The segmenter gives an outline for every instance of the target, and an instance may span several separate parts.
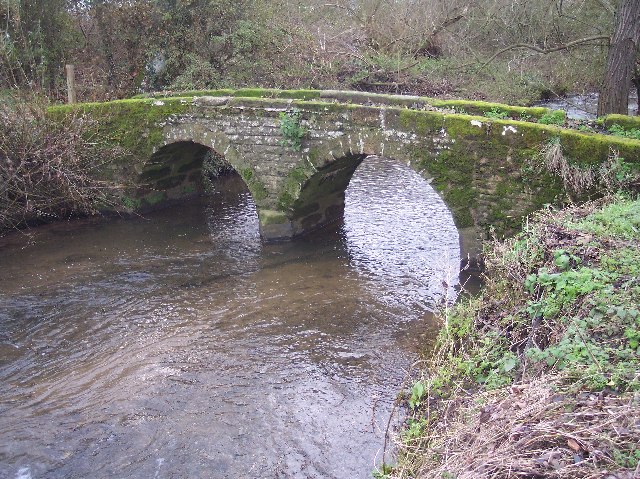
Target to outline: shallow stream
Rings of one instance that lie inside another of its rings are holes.
[[[449,211],[435,192],[414,171],[387,159],[370,158],[358,169],[348,190],[344,223],[304,239],[285,244],[263,245],[259,240],[257,215],[250,196],[237,176],[220,182],[210,197],[136,218],[87,220],[55,224],[0,239],[0,478],[367,478],[381,459],[385,430],[397,392],[417,355],[417,347],[433,340],[435,330],[430,311],[435,303],[453,295],[460,258],[457,233]]]

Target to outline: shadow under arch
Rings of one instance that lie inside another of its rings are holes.
[[[319,169],[306,180],[301,187],[299,195],[292,205],[291,219],[293,236],[301,236],[330,224],[343,218],[345,203],[345,192],[356,169],[370,155],[364,154],[348,154],[329,163]]]
[[[373,157],[388,158],[412,169],[430,184],[435,179],[419,158],[408,154],[401,144],[396,145],[392,142],[378,143],[379,137],[373,139],[361,138],[359,142],[352,139],[345,141],[339,138],[324,142],[321,147],[320,162],[315,163],[313,170],[305,169],[306,177],[300,186],[299,193],[291,203],[290,214],[293,236],[300,236],[341,219],[344,211],[345,192],[357,168],[365,158]],[[447,199],[438,189],[434,188],[452,214],[456,226],[460,229],[459,218],[469,214],[468,207],[452,208]]]
[[[208,146],[192,141],[177,141],[165,145],[155,152],[145,164],[137,182],[139,186],[138,195],[142,210],[157,206],[169,200],[174,200],[204,193],[204,188],[202,178],[202,167],[205,159],[213,150]]]
[[[203,172],[203,165],[206,157],[211,155],[215,162],[228,171],[239,175],[251,194],[258,208],[258,200],[265,195],[257,181],[248,181],[245,174],[246,166],[224,133],[206,131],[201,133],[175,130],[166,135],[165,144],[152,154],[151,158],[144,164],[137,180],[137,198],[142,210],[160,205],[164,202],[186,198],[204,193]]]
[[[447,200],[447,196],[434,185],[438,181],[418,158],[410,157],[403,152],[395,149],[380,152],[373,144],[370,149],[365,144],[359,153],[344,148],[341,142],[333,142],[328,159],[320,166],[316,166],[311,173],[308,169],[307,179],[301,184],[299,192],[290,209],[291,224],[294,237],[300,237],[329,225],[344,218],[345,200],[345,192],[356,170],[365,159],[374,157],[390,159],[413,170],[429,184],[441,199],[452,217],[459,236],[459,244],[462,255],[469,258],[475,267],[481,257],[483,232],[474,221],[472,225],[467,224],[467,218],[473,218],[473,204],[463,204],[453,207]]]

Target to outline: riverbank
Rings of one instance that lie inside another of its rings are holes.
[[[574,478],[598,477],[631,478],[640,475],[640,325],[640,201],[618,196],[561,211],[540,213],[525,225],[522,233],[511,239],[486,246],[487,277],[485,289],[479,297],[468,299],[441,313],[443,324],[434,356],[426,363],[421,377],[406,395],[409,418],[399,438],[398,465],[378,477],[399,478],[468,478],[501,477]]]

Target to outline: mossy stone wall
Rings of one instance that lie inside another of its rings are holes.
[[[491,110],[496,105],[479,102],[438,102],[423,98],[348,92],[303,90],[291,91],[246,89],[237,91],[193,92],[185,97],[153,98],[54,108],[51,114],[60,115],[75,107],[101,118],[103,130],[128,152],[119,163],[111,165],[105,176],[132,179],[133,196],[139,200],[136,204],[154,203],[197,191],[196,177],[200,168],[202,155],[210,148],[222,155],[245,180],[256,202],[264,239],[284,239],[303,234],[334,220],[341,215],[344,204],[344,190],[357,166],[367,156],[387,156],[411,166],[434,185],[450,208],[459,228],[472,228],[482,235],[492,226],[501,234],[518,229],[524,216],[545,204],[560,201],[566,196],[560,181],[547,174],[533,173],[539,152],[547,142],[558,138],[566,156],[576,164],[591,165],[605,161],[613,148],[628,162],[640,166],[640,141],[586,133],[526,121],[500,120],[441,110],[445,107],[477,113]],[[280,112],[298,109],[305,134],[300,151],[286,145],[279,119]],[[537,118],[547,110],[500,106],[503,110],[528,118]]]

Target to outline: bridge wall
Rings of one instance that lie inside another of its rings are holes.
[[[349,103],[335,91],[329,99],[244,98],[227,96],[138,100],[79,106],[92,114],[104,116],[104,127],[132,154],[103,171],[106,177],[134,180],[127,197],[128,205],[142,208],[196,192],[203,154],[210,148],[222,155],[245,180],[255,200],[260,218],[262,236],[266,239],[284,239],[303,234],[341,216],[344,205],[344,191],[356,167],[365,157],[373,155],[390,157],[410,166],[431,182],[451,209],[458,227],[474,229],[480,234],[492,225],[499,233],[518,229],[523,216],[547,203],[553,203],[567,196],[560,180],[536,166],[541,149],[549,141],[557,138],[565,154],[572,162],[588,166],[606,161],[612,148],[632,164],[640,164],[640,142],[564,129],[558,127],[522,121],[492,119],[442,111],[415,97],[392,97],[367,94],[351,96],[352,100],[367,104]],[[305,133],[300,151],[284,144],[279,114],[294,108],[300,112]]]

